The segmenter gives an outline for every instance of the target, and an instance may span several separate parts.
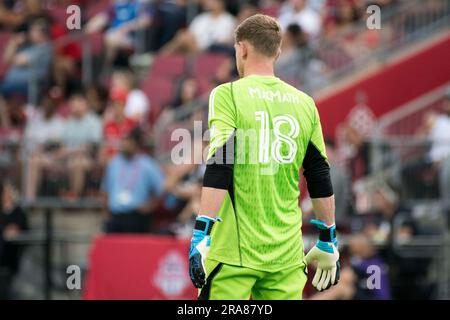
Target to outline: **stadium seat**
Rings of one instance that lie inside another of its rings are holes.
[[[262,8],[261,12],[266,15],[272,16],[273,17],[277,17],[279,16],[280,6],[281,5],[275,4],[264,8]]]
[[[151,125],[155,124],[161,114],[163,110],[163,109],[161,106],[157,105],[151,105],[150,111],[148,115],[148,120]]]
[[[151,77],[142,83],[141,88],[146,94],[150,100],[151,108],[162,107],[168,104],[173,97],[174,89],[174,84],[172,80],[164,78],[159,78]]]
[[[53,20],[53,22],[57,24],[57,25],[66,26],[66,22],[68,15],[66,11],[67,10],[67,6],[64,6],[57,5],[53,6],[50,6],[48,10],[49,10],[50,15]]]
[[[206,53],[200,55],[195,59],[192,70],[192,76],[197,79],[203,78],[204,79],[209,79],[213,78],[219,65],[224,62],[228,57],[222,54],[216,54]]]
[[[199,94],[200,96],[205,95],[209,95],[209,94],[214,87],[214,85],[211,81],[210,79],[206,79],[201,77],[200,78],[196,78],[196,80],[198,84],[199,89]]]
[[[151,68],[150,77],[163,77],[173,79],[182,76],[186,69],[186,57],[179,55],[172,56],[157,56],[155,59]]]
[[[333,70],[341,68],[348,66],[350,66],[352,62],[352,59],[350,55],[342,48],[334,48],[334,50],[332,51],[324,50],[319,52],[318,55],[321,60],[327,65],[327,67]]]

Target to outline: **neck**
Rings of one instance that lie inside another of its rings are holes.
[[[123,153],[123,155],[125,158],[126,159],[129,161],[130,161],[136,156],[137,152],[133,152],[131,153]]]
[[[119,114],[117,114],[115,118],[117,119],[115,120],[119,123],[121,123],[125,120],[125,116],[121,113]]]
[[[252,75],[263,76],[274,76],[274,67],[272,62],[268,63],[269,62],[256,62],[246,66],[244,73],[244,77]]]
[[[211,11],[211,14],[215,17],[217,17],[221,15],[223,11],[221,10],[214,10],[216,11]]]

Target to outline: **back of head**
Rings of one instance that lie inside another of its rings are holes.
[[[244,20],[237,28],[235,32],[235,39],[236,43],[246,41],[251,44],[257,53],[268,58],[275,58],[278,54],[281,46],[282,34],[281,28],[278,22],[273,18],[269,16],[261,14],[256,14]]]

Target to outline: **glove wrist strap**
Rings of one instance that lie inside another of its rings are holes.
[[[325,229],[319,229],[319,240],[327,242],[331,242],[335,240],[336,238],[336,232],[335,227],[331,227],[333,228]]]
[[[206,235],[210,235],[213,226],[216,221],[216,219],[210,217],[204,216],[198,216],[195,223],[194,228],[194,230],[200,231]]]

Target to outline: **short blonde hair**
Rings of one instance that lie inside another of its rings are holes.
[[[274,57],[276,56],[281,45],[282,37],[281,27],[275,19],[269,16],[261,14],[256,14],[244,20],[237,28],[235,32],[235,39],[236,43],[243,41],[247,41],[255,48],[258,53],[268,57]]]

